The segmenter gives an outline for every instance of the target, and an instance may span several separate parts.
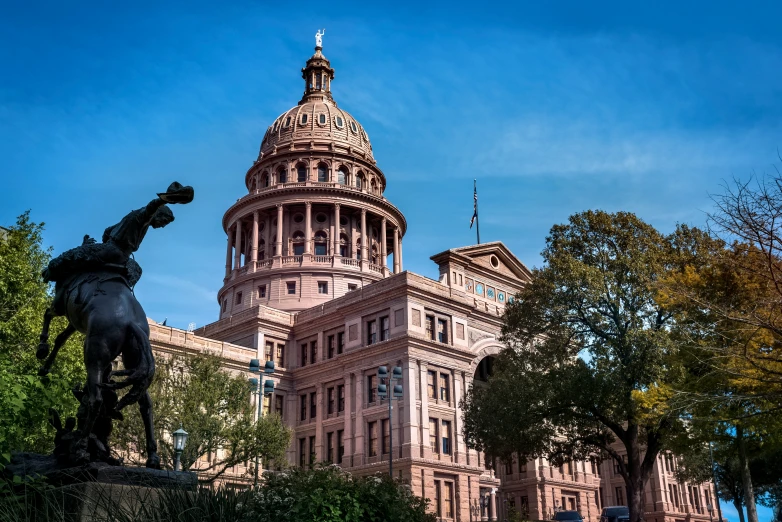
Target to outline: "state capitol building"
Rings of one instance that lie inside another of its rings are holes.
[[[408,225],[402,212],[383,196],[388,181],[376,162],[366,130],[332,98],[333,69],[319,45],[303,67],[304,93],[298,104],[280,115],[265,131],[257,159],[245,174],[246,192],[225,212],[222,223],[227,236],[225,276],[218,294],[219,319],[191,333],[151,323],[151,340],[156,353],[207,351],[220,355],[229,370],[246,373],[250,359],[275,360],[275,393],[264,400],[265,411],[276,411],[295,432],[286,456],[293,466],[328,461],[359,475],[387,473],[392,440],[395,475],[407,481],[415,494],[428,498],[440,521],[503,520],[511,506],[531,519],[544,520],[560,509],[578,509],[586,521],[598,521],[601,507],[626,504],[625,485],[612,462],[573,462],[557,468],[543,459],[526,462],[491,462],[464,444],[460,402],[468,389],[491,377],[493,358],[503,347],[499,340],[504,306],[530,277],[530,270],[500,242],[453,248],[430,257],[439,266],[439,281],[403,270],[403,244]],[[707,505],[714,503],[708,486],[676,482],[674,457],[661,454],[645,492],[648,521],[708,520]],[[387,402],[378,400],[378,366],[402,367],[403,399],[394,402],[391,423]],[[243,469],[237,469],[230,482],[248,483]]]

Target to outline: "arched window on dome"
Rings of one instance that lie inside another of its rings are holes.
[[[255,192],[256,188],[256,179],[254,175],[251,179],[250,184],[249,190],[251,194],[252,193]]]
[[[268,172],[264,172],[261,176],[261,187],[264,188],[269,187],[269,177]]]
[[[284,128],[288,128],[290,125],[291,121],[291,117],[289,115],[285,120],[285,122],[283,126]]]
[[[362,252],[361,245],[361,239],[356,240],[356,250],[355,248],[356,255],[356,259],[360,261]]]
[[[300,182],[306,182],[307,180],[307,166],[301,163],[297,165],[297,181]]]
[[[304,233],[300,231],[296,231],[293,235],[291,240],[292,246],[292,251],[295,256],[303,255],[305,248],[305,240]]]
[[[377,194],[377,184],[374,178],[372,178],[370,185],[370,192],[373,194]]]
[[[325,182],[329,181],[328,178],[328,168],[326,164],[320,163],[317,168],[318,176],[318,181],[321,182]]]
[[[347,234],[339,234],[339,255],[343,257],[349,257],[348,247],[350,243]]]
[[[377,265],[378,264],[378,250],[376,245],[373,245],[371,249],[371,258],[370,258],[372,263]]]
[[[324,231],[320,230],[315,233],[314,242],[315,240],[315,255],[319,256],[323,256],[328,255],[328,234]]]
[[[264,260],[265,258],[265,242],[264,238],[259,240],[258,249],[258,260]]]
[[[356,177],[356,188],[362,191],[365,184],[365,181],[364,174],[360,171]]]
[[[283,167],[278,171],[277,176],[278,183],[283,184],[283,183],[287,183],[287,172],[285,168]]]
[[[348,175],[348,171],[346,167],[343,166],[339,168],[338,173],[338,183],[342,185],[346,185]]]

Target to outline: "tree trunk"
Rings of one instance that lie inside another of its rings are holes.
[[[642,459],[638,437],[638,427],[635,425],[629,425],[625,441],[625,448],[627,452],[626,478],[625,481],[627,492],[629,512],[630,517],[629,522],[643,522],[645,516],[643,501],[644,479],[642,471]]]
[[[740,499],[734,499],[733,503],[739,517],[739,522],[745,522],[745,519],[743,510],[743,506]]]
[[[738,443],[741,474],[744,497],[744,501],[747,511],[747,516],[748,522],[758,522],[758,517],[755,502],[751,477],[746,452],[746,446],[744,438],[743,427],[740,425],[736,425],[736,435]]]

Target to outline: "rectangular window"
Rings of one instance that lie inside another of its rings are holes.
[[[355,284],[348,284],[348,292],[357,290],[357,285]],[[358,254],[359,258],[360,260],[360,254]],[[345,257],[344,255],[343,257]]]
[[[328,294],[328,282],[320,281],[318,283],[318,293],[321,294]]]
[[[522,517],[526,520],[528,518],[529,514],[529,500],[527,496],[522,496],[521,499],[521,513]]]
[[[442,453],[447,455],[451,455],[451,422],[442,420],[440,428],[442,440]]]
[[[345,408],[345,385],[337,385],[337,412],[343,412]]]
[[[261,298],[265,298],[266,296],[266,285],[260,285],[258,288],[258,297]]]
[[[389,328],[390,324],[389,321],[389,317],[380,317],[380,341],[388,340],[390,336],[390,332]]]
[[[442,343],[448,343],[447,321],[438,318],[437,325],[437,340]]]
[[[436,372],[432,371],[427,371],[427,391],[429,399],[435,399],[436,397],[435,388]]]
[[[453,518],[453,507],[453,482],[444,482],[444,496],[443,500],[445,511],[445,518]]]
[[[265,345],[265,353],[266,361],[271,361],[273,356],[274,348],[274,343],[270,342],[266,342]]]
[[[317,362],[317,341],[312,341],[310,344],[310,364],[313,364]]]
[[[222,312],[225,312],[227,309],[227,299],[224,299],[222,305]]]
[[[275,395],[275,413],[279,415],[282,419],[283,415],[283,410],[284,400],[283,396],[279,395]]]
[[[300,346],[300,366],[306,366],[307,364],[307,358],[308,354],[307,349],[307,344],[305,343]]]
[[[334,335],[331,335],[327,337],[327,356],[329,359],[333,357],[335,352],[335,342]]]
[[[601,487],[600,487],[597,493],[599,501],[598,504],[598,509],[601,509],[604,504],[603,488]]]
[[[306,420],[307,416],[307,398],[306,394],[300,396],[300,420],[302,421]]]
[[[285,367],[284,360],[284,349],[285,345],[283,344],[277,344],[276,357],[276,363],[277,367],[281,368]]]
[[[370,375],[367,379],[367,402],[371,404],[376,401],[376,397],[377,379],[375,375]]]
[[[506,475],[512,475],[513,473],[513,464],[512,460],[508,460],[505,464],[505,471]]]
[[[429,418],[429,439],[431,451],[434,453],[439,453],[438,434],[437,419]]]
[[[341,464],[343,459],[344,453],[344,430],[337,430],[337,464]]]
[[[435,486],[434,501],[437,517],[442,517],[442,512],[440,499],[441,497],[441,481],[435,479]]]
[[[342,354],[344,349],[344,332],[338,332],[337,335],[337,354]]]
[[[439,377],[439,399],[442,401],[449,402],[450,398],[449,375],[441,373]]]
[[[623,488],[621,487],[616,487],[616,499],[617,505],[624,505],[625,503],[624,504]]]
[[[287,293],[289,295],[296,295],[296,282],[288,282],[286,283]]]
[[[369,433],[368,442],[369,440],[368,454],[370,457],[377,456],[378,448],[378,443],[377,422],[373,421],[368,423],[368,435]]]
[[[327,432],[327,460],[330,464],[334,462],[334,432]]]
[[[434,340],[435,330],[434,326],[435,322],[434,316],[427,315],[425,320],[426,328],[426,337],[429,339]]]
[[[377,340],[377,324],[375,320],[367,322],[367,344],[369,345],[374,344]]]
[[[527,461],[520,458],[522,457],[518,456],[519,464],[519,473],[523,473],[527,471]]]
[[[315,436],[310,436],[309,439],[309,464],[311,467],[315,460]]]
[[[299,466],[303,468],[306,462],[306,438],[299,438]]]
[[[331,387],[327,389],[328,404],[327,402],[327,414],[333,414],[336,400],[335,397],[335,387]]]
[[[236,295],[236,304],[239,305],[242,303],[242,299],[243,295],[242,292],[238,292]]]
[[[388,419],[383,419],[381,422],[381,426],[383,434],[382,447],[382,453],[387,455],[390,451],[390,423]]]
[[[271,413],[271,396],[264,396],[262,406],[264,414],[267,415]]]
[[[314,419],[316,418],[317,408],[317,396],[316,392],[312,392],[308,395],[310,395],[310,419]]]

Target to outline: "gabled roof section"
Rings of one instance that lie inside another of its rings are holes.
[[[503,268],[509,271],[505,275],[514,277],[526,283],[531,277],[531,272],[501,241],[497,241],[449,249],[429,258],[439,265],[449,261],[461,264],[466,268],[470,265],[474,268],[484,270],[498,270],[505,272]],[[489,263],[492,255],[496,257],[501,265],[496,267]]]

